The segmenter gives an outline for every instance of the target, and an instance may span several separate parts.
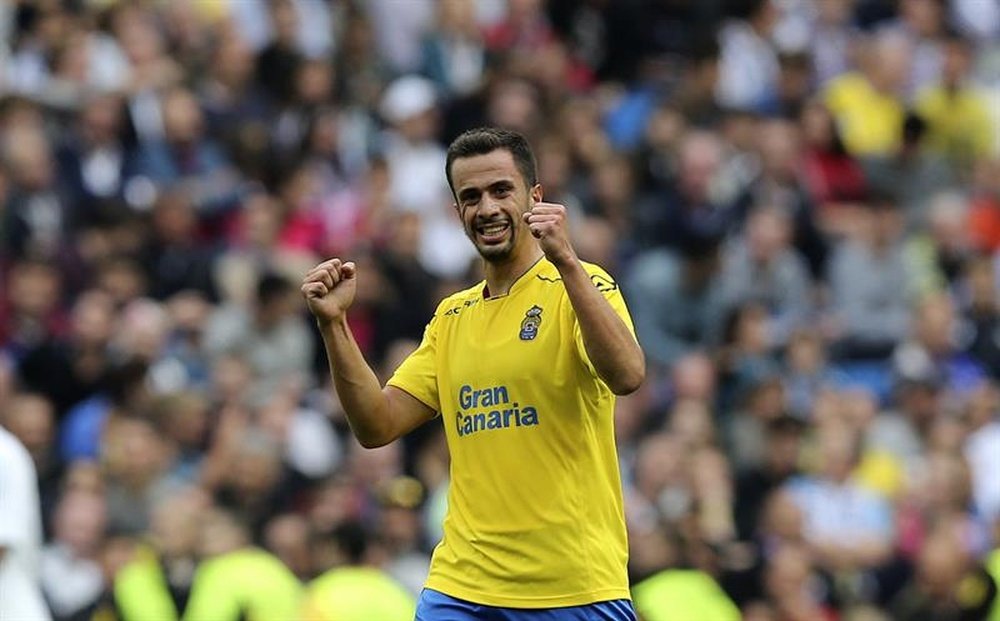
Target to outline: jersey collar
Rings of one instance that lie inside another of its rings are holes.
[[[506,297],[511,295],[531,281],[549,263],[544,254],[530,266],[526,271],[516,278],[509,288],[507,293],[499,295],[487,295],[487,285],[485,280],[482,285],[481,292],[485,301],[489,301]]]

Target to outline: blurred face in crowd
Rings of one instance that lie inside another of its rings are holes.
[[[98,290],[90,290],[80,295],[73,307],[71,317],[71,329],[75,344],[84,348],[105,346],[111,338],[114,329],[115,311],[112,299],[105,293]]]
[[[60,273],[54,268],[46,264],[33,262],[15,264],[11,271],[8,282],[9,289],[8,294],[10,303],[16,313],[38,319],[42,319],[55,308],[59,301]]]
[[[82,557],[92,557],[98,553],[104,535],[107,522],[107,510],[104,497],[98,494],[82,491],[67,492],[62,498],[56,510],[54,521],[55,539],[69,548],[76,555]]]
[[[4,410],[0,408],[0,424],[18,438],[28,451],[36,465],[40,466],[46,463],[51,452],[54,433],[54,415],[52,406],[45,398],[38,395],[24,394],[12,397]]]
[[[109,473],[130,487],[141,487],[150,483],[161,471],[166,460],[168,448],[157,431],[149,421],[131,416],[118,418],[109,424],[104,445],[106,462]]]
[[[985,380],[971,393],[966,409],[966,417],[971,428],[976,429],[991,422],[995,414],[1000,408],[1000,389],[994,381]]]
[[[241,524],[229,513],[218,509],[209,509],[204,515],[196,534],[197,540],[197,554],[202,558],[209,558],[237,550],[247,545],[248,541],[248,534],[245,527]]]
[[[678,182],[681,190],[688,199],[693,202],[704,202],[708,200],[711,185],[722,162],[722,146],[715,134],[699,131],[694,131],[685,136],[682,142],[680,150],[679,177]]]
[[[670,415],[670,431],[681,440],[686,446],[694,448],[711,445],[714,435],[714,429],[710,410],[702,400],[686,399],[676,403]]]
[[[638,450],[635,467],[635,482],[639,491],[651,500],[656,500],[660,492],[668,486],[683,483],[685,478],[684,455],[683,447],[673,434],[660,433],[644,438]]]
[[[513,129],[523,133],[530,134],[536,123],[539,113],[538,93],[533,85],[526,81],[514,78],[505,78],[494,85],[490,92],[487,113],[489,119],[492,124]]]
[[[822,23],[833,26],[839,26],[847,22],[851,15],[853,0],[817,0],[817,6],[819,18]]]
[[[916,332],[919,342],[926,347],[932,356],[948,353],[953,348],[954,308],[951,299],[944,294],[927,297],[918,307]]]
[[[961,546],[954,536],[948,531],[938,531],[928,538],[919,556],[917,567],[917,579],[921,589],[924,593],[932,598],[948,601],[952,599],[966,567],[966,560]]]
[[[187,196],[180,192],[172,192],[162,196],[155,206],[153,212],[153,226],[162,242],[169,244],[191,244],[194,240],[197,221],[193,206]]]
[[[759,527],[764,533],[786,541],[800,541],[803,535],[804,515],[789,492],[780,488],[769,496],[766,502]]]
[[[700,351],[682,357],[674,366],[672,372],[672,382],[678,399],[688,398],[702,401],[706,403],[711,403],[715,396],[716,380],[716,369],[711,359]]]
[[[972,52],[967,43],[962,40],[950,40],[945,47],[944,61],[942,68],[942,82],[946,85],[953,87],[958,87],[963,83],[971,68],[973,59]]]
[[[968,464],[961,458],[949,453],[939,451],[934,453],[927,458],[926,475],[922,491],[926,494],[926,501],[933,507],[946,510],[964,511],[968,506],[971,493],[971,475]]]
[[[25,190],[31,192],[43,191],[51,185],[55,178],[55,168],[48,140],[41,130],[26,126],[14,125],[9,131],[4,142],[4,157],[11,173],[11,181]]]
[[[833,142],[835,129],[833,116],[821,101],[812,101],[803,108],[801,119],[802,135],[805,142],[809,147],[816,149],[827,149],[831,147]]]
[[[229,481],[234,490],[245,499],[256,499],[269,494],[280,479],[282,466],[280,448],[273,439],[256,432],[246,434],[239,442],[229,470]]]
[[[785,211],[775,207],[763,206],[753,211],[748,220],[746,234],[747,244],[751,259],[760,263],[767,263],[777,258],[788,246],[791,235],[791,224],[789,216]]]
[[[254,58],[252,50],[240,36],[231,33],[221,37],[216,48],[213,62],[209,70],[213,72],[219,81],[231,87],[238,87],[251,79],[254,68]]]
[[[274,553],[294,574],[302,579],[310,578],[313,570],[313,561],[310,546],[310,529],[308,521],[300,515],[294,514],[287,514],[278,517],[269,522],[265,530],[264,539],[266,548]]]
[[[190,92],[182,89],[176,89],[167,95],[162,105],[164,130],[167,140],[173,144],[181,146],[191,146],[202,136],[203,118],[198,102]]]
[[[798,467],[799,457],[801,449],[801,432],[789,426],[771,430],[768,435],[768,439],[766,460],[771,472],[782,475],[788,475],[794,473]]]
[[[931,36],[939,32],[943,23],[943,7],[945,3],[940,0],[901,0],[900,9],[903,20],[917,33],[922,36]]]
[[[810,577],[812,573],[812,566],[808,552],[803,547],[795,545],[784,545],[771,558],[767,566],[765,578],[765,588],[771,597],[778,600],[785,600],[796,597],[807,591]]]
[[[155,360],[161,353],[170,327],[169,323],[170,319],[164,308],[158,303],[148,299],[139,298],[129,303],[122,313],[122,321],[117,334],[117,343],[123,350],[140,359],[150,361]]]
[[[85,139],[92,144],[99,145],[117,142],[122,116],[121,100],[116,97],[109,95],[103,95],[91,99],[87,101],[80,113],[81,130]]]
[[[832,427],[823,430],[818,439],[819,443],[821,471],[825,477],[834,482],[842,483],[848,479],[857,461],[857,437],[853,432],[845,427]]]
[[[964,254],[970,248],[969,231],[967,226],[968,206],[963,197],[952,194],[941,194],[932,200],[928,217],[930,234],[938,250],[944,255],[955,256]]]
[[[438,27],[444,33],[459,37],[464,37],[473,39],[478,38],[479,32],[476,21],[475,4],[472,0],[450,0],[438,4]]]
[[[153,508],[150,531],[159,550],[168,558],[175,559],[194,555],[199,540],[200,531],[209,502],[202,491],[186,490],[170,496]]]
[[[800,153],[798,131],[793,123],[782,120],[772,120],[762,124],[759,129],[758,146],[764,171],[766,175],[779,182],[790,182],[796,178]]]
[[[486,154],[454,159],[451,171],[453,188],[457,199],[456,208],[468,236],[481,256],[487,261],[500,263],[505,262],[516,252],[527,252],[534,241],[521,216],[542,199],[542,191],[540,183],[530,188],[515,163],[512,153],[505,149],[498,149]]]
[[[875,88],[886,94],[897,95],[903,90],[910,75],[911,68],[912,46],[904,36],[893,32],[886,32],[875,36],[875,40],[869,44],[865,64],[869,78]]]

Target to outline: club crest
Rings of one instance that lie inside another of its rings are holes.
[[[537,335],[539,327],[542,321],[542,308],[534,304],[530,309],[526,311],[526,315],[522,321],[519,336],[521,340],[529,341],[534,339]]]

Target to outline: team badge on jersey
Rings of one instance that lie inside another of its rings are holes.
[[[534,339],[537,335],[542,319],[541,315],[542,308],[534,304],[526,313],[525,317],[522,321],[519,336],[521,340],[529,341]]]

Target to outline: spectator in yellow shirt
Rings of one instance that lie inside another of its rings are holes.
[[[925,90],[917,97],[917,111],[928,123],[928,146],[948,159],[958,169],[967,168],[977,159],[988,154],[993,147],[996,135],[985,97],[968,83],[967,79],[973,58],[969,42],[955,35],[947,40],[940,84]]]
[[[824,97],[827,106],[835,118],[848,151],[856,156],[886,155],[893,151],[900,141],[905,110],[900,96],[910,72],[910,44],[898,35],[887,32],[878,35],[864,47],[861,70],[846,73],[830,81]]]

